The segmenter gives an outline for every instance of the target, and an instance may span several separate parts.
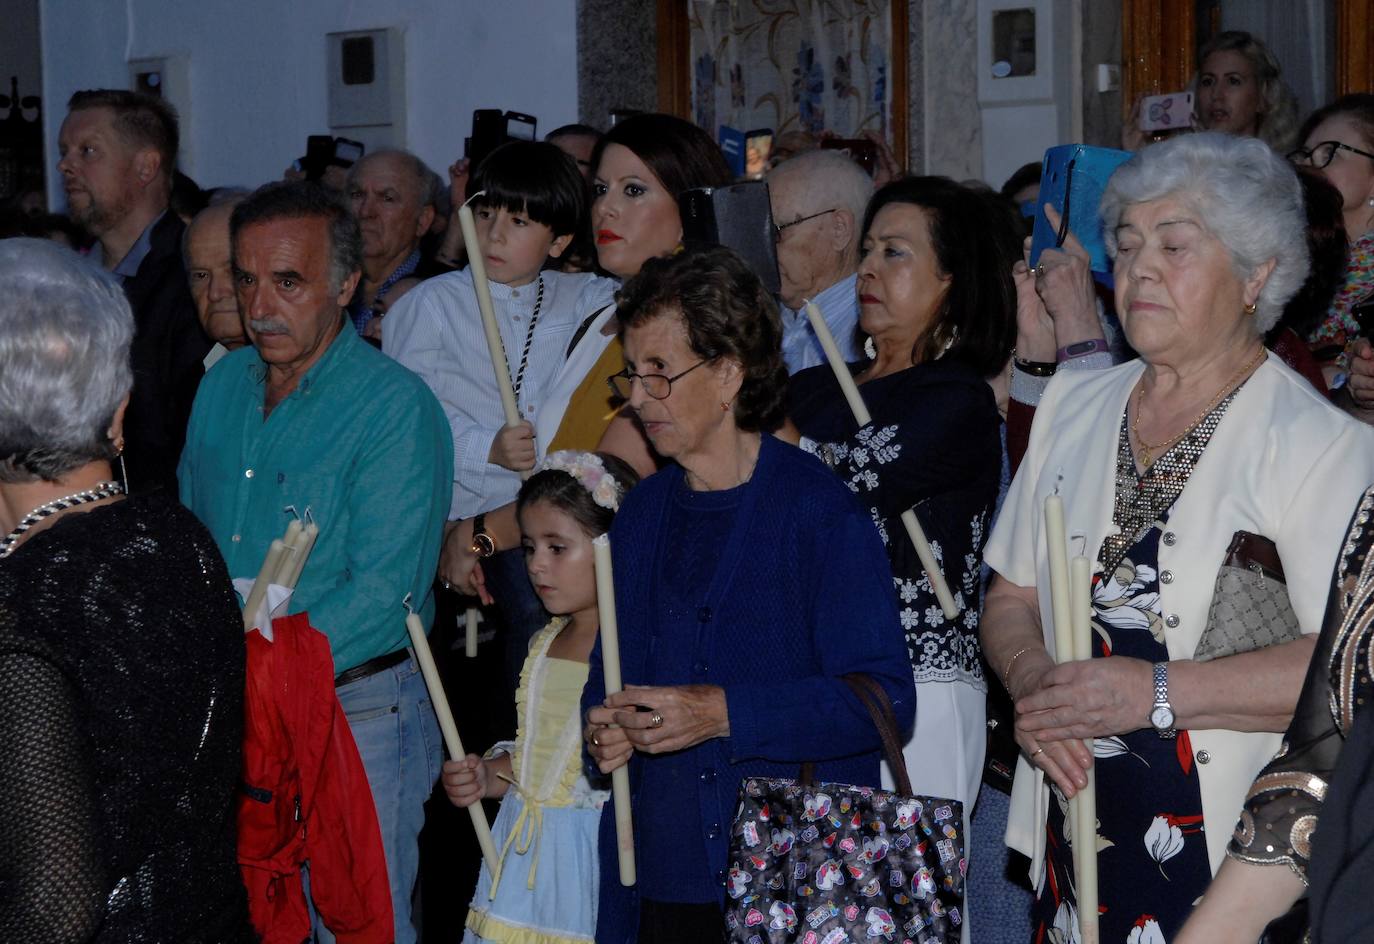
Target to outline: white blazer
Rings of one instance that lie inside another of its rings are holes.
[[[1374,480],[1374,431],[1338,410],[1271,353],[1233,399],[1173,509],[1159,548],[1160,596],[1170,660],[1190,659],[1205,628],[1216,576],[1233,534],[1243,529],[1273,539],[1282,559],[1290,598],[1304,634],[1319,632],[1339,544],[1363,490]],[[1121,418],[1144,364],[1137,360],[1103,371],[1060,371],[1048,386],[1036,414],[1027,451],[984,553],[988,565],[1012,584],[1036,587],[1046,646],[1055,653],[1048,568],[1042,535],[1044,498],[1057,489],[1064,498],[1067,535],[1073,548],[1076,536],[1086,536],[1089,552],[1095,555],[1112,524],[1117,448]],[[1280,746],[1281,734],[1190,729],[1200,782],[1207,847],[1213,873],[1219,868],[1245,796],[1254,777]],[[1022,758],[1018,759],[1006,843],[1030,857],[1032,882],[1041,880],[1050,792],[1043,773]]]

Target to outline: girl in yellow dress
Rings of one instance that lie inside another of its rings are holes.
[[[462,808],[487,797],[505,797],[492,829],[499,856],[495,875],[484,863],[468,917],[464,942],[502,942],[506,944],[558,944],[593,941],[599,881],[597,838],[601,808],[609,793],[588,783],[582,767],[580,699],[588,674],[588,659],[599,628],[591,539],[608,531],[625,493],[639,477],[627,464],[608,454],[562,451],[551,453],[521,489],[516,506],[529,577],[546,610],[556,616],[533,638],[517,692],[518,729],[515,741],[497,744],[483,759],[473,755],[443,764],[442,782],[451,802]]]

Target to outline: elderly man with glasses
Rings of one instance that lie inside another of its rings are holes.
[[[781,285],[784,358],[790,374],[826,362],[822,349],[802,309],[806,301],[814,301],[848,361],[858,360],[856,273],[859,259],[859,225],[873,190],[873,180],[851,159],[840,151],[818,150],[803,153],[778,165],[768,176],[772,214],[776,223],[777,255]]]

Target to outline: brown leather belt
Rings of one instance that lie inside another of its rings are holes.
[[[372,659],[346,670],[335,677],[334,684],[336,688],[371,676],[379,672],[397,665],[408,660],[410,656],[409,649],[403,649]]]

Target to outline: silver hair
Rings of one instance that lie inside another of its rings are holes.
[[[1260,291],[1254,323],[1258,333],[1267,332],[1278,320],[1286,304],[1301,287],[1310,268],[1302,187],[1292,166],[1262,141],[1213,131],[1179,136],[1144,148],[1112,175],[1100,204],[1107,250],[1114,259],[1117,252],[1116,229],[1127,206],[1173,197],[1186,203],[1198,213],[1203,226],[1228,249],[1237,277],[1248,278],[1261,265],[1272,258],[1277,264]]]
[[[432,171],[424,161],[409,151],[393,148],[385,148],[368,153],[354,164],[348,173],[348,183],[350,187],[363,166],[370,161],[386,156],[398,157],[414,177],[415,191],[420,209],[436,205],[442,182],[436,173]]]
[[[801,153],[779,164],[768,175],[768,181],[773,182],[795,175],[805,182],[805,189],[814,205],[808,212],[820,212],[833,206],[847,209],[853,214],[856,235],[868,204],[874,193],[873,180],[857,163],[840,150],[818,149]]]
[[[129,355],[134,328],[132,312],[119,284],[95,264],[49,240],[17,238],[0,241],[0,391],[0,482],[53,481],[89,462],[114,456],[108,432],[118,407],[133,386]]]

